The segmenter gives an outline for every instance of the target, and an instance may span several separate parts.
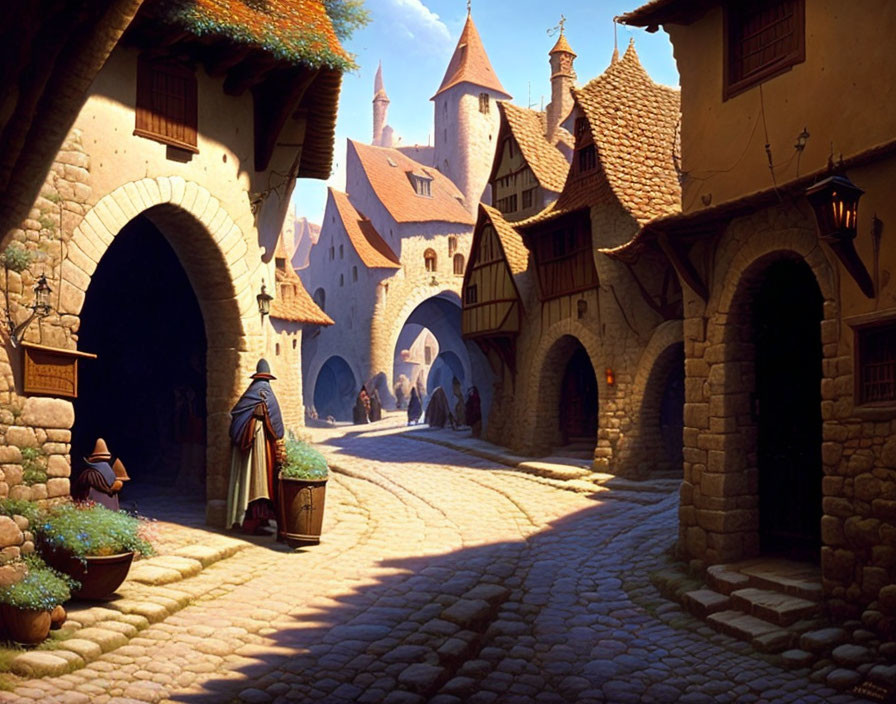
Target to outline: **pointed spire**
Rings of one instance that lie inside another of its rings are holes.
[[[510,99],[510,95],[506,92],[494,71],[472,18],[469,13],[465,24],[441,84],[433,98],[456,85],[465,82],[500,93],[503,98]]]
[[[374,88],[374,101],[380,100],[382,101],[389,102],[389,100],[384,87],[384,83],[382,73],[382,64],[380,60],[375,77]]]

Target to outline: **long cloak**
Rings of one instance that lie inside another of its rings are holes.
[[[249,503],[261,499],[267,499],[276,506],[276,486],[275,467],[277,454],[276,443],[285,434],[279,405],[267,379],[257,379],[252,382],[231,411],[232,420],[230,430],[232,443],[231,466],[227,505],[227,527],[243,523]]]
[[[407,410],[409,424],[418,422],[422,414],[422,405],[416,389],[412,387]]]
[[[425,413],[425,422],[431,427],[443,428],[447,423],[454,424],[454,420],[449,408],[447,397],[443,388],[439,386],[431,397],[427,406]]]

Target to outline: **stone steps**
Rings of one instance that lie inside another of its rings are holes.
[[[682,603],[691,613],[704,620],[714,629],[733,637],[750,642],[753,647],[763,652],[776,653],[799,646],[801,635],[824,624],[818,618],[821,611],[821,588],[818,567],[774,559],[758,559],[735,564],[713,565],[706,570],[707,587],[687,592],[682,597]]]

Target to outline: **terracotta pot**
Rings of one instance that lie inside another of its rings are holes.
[[[10,640],[24,644],[38,644],[44,641],[49,634],[51,623],[51,616],[49,611],[45,610],[25,609],[5,604],[0,604],[0,619],[4,632]]]
[[[134,556],[134,552],[129,552],[105,556],[87,556],[82,560],[66,552],[48,551],[44,556],[45,561],[52,567],[70,576],[81,583],[81,588],[72,591],[72,598],[88,600],[104,599],[112,594],[125,581]]]
[[[279,536],[291,547],[319,544],[320,540],[325,500],[326,484],[327,480],[304,480],[279,477],[279,499],[280,509]]]

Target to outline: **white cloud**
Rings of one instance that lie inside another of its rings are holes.
[[[451,40],[448,28],[438,15],[432,11],[420,0],[385,0],[382,8],[383,20],[390,24],[404,36],[413,41],[420,47],[425,49],[429,52],[435,51],[450,50]]]

